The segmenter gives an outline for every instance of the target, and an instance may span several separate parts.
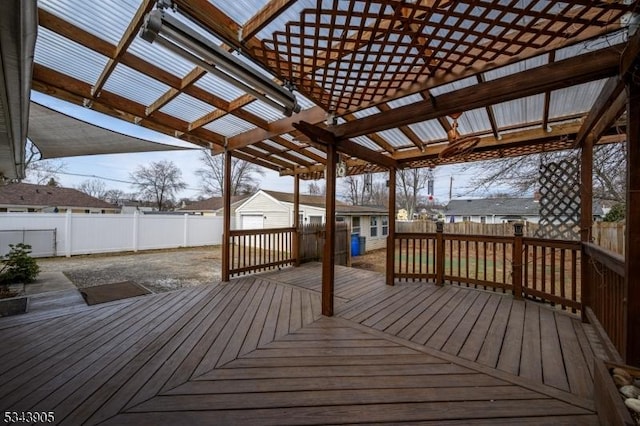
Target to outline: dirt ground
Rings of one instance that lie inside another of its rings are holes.
[[[135,253],[90,255],[76,256],[69,258],[60,257],[56,258],[38,259],[38,264],[42,271],[62,272],[79,288],[124,281],[132,281],[142,285],[155,292],[161,292],[219,282],[221,278],[221,251],[219,246],[149,251]]]
[[[124,281],[132,281],[142,285],[154,292],[162,292],[219,282],[221,278],[221,246],[212,246],[208,247],[148,251],[135,253],[91,255],[37,259],[42,272],[62,272],[79,288]],[[352,266],[384,273],[385,257],[385,250],[378,250],[352,259]]]

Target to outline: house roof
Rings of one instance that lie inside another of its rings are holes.
[[[177,210],[184,211],[216,211],[222,209],[224,200],[223,197],[211,197],[206,199],[192,203],[188,204],[183,208]],[[240,196],[231,196],[231,203],[233,204],[242,201],[248,198],[248,195],[242,195]]]
[[[361,206],[349,205],[336,199],[336,214],[348,215],[351,214],[360,214],[373,213],[386,214],[389,212],[386,208],[378,206]],[[300,194],[300,204],[315,207],[325,208],[326,200],[324,195],[306,195]],[[266,190],[262,191],[281,202],[294,203],[294,194],[282,192]]]
[[[0,185],[0,204],[5,205],[28,206],[40,206],[44,207],[48,206],[96,208],[105,209],[118,209],[118,207],[104,201],[98,199],[75,189],[69,188],[21,183],[11,183],[6,185]]]
[[[540,203],[531,198],[487,198],[483,199],[469,199],[451,200],[447,206],[446,211],[446,215],[457,215],[461,216],[482,215],[511,216],[535,216],[539,215]],[[593,215],[602,215],[602,210],[598,203],[593,203]]]

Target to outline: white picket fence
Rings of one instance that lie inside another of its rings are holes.
[[[51,230],[46,238],[54,238],[55,255],[61,256],[156,249],[218,245],[222,243],[223,218],[219,216],[169,215],[121,214],[85,214],[66,212],[68,213],[0,213],[0,231],[25,231],[23,232],[0,232],[0,253],[8,252],[8,244],[14,244],[21,241],[10,241],[11,235],[24,235],[33,229],[44,235],[43,230]],[[37,245],[48,246],[48,242],[44,241]],[[34,250],[33,256],[48,254],[39,254]]]

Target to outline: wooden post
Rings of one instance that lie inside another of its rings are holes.
[[[622,354],[628,364],[640,367],[640,281],[637,277],[640,277],[640,250],[640,119],[640,86],[634,77],[627,80],[627,185],[626,212],[626,230],[627,234],[625,252],[626,321],[624,325],[626,354]]]
[[[388,225],[386,271],[386,284],[392,286],[394,285],[395,279],[395,241],[396,223],[395,219],[396,199],[396,170],[392,168],[389,171],[389,179],[388,183],[389,197],[388,202],[389,200],[388,212],[389,210]]]
[[[444,276],[445,254],[444,240],[443,235],[444,227],[444,223],[439,220],[436,224],[436,285],[444,285]]]
[[[223,282],[228,282],[230,278],[230,240],[231,218],[231,166],[232,158],[231,151],[225,149],[224,156],[224,171],[223,194],[223,227],[222,250],[222,269],[221,273]]]
[[[523,223],[514,223],[514,241],[512,247],[512,276],[513,294],[515,299],[522,299],[522,290],[523,278],[522,274],[523,246]]]
[[[326,183],[326,211],[325,238],[323,254],[322,275],[322,314],[326,316],[333,316],[334,303],[335,249],[335,217],[336,173],[337,161],[338,161],[336,148],[333,143],[328,143],[326,151],[327,158],[325,175]]]
[[[581,313],[582,321],[587,323],[586,312],[586,307],[591,307],[591,280],[589,264],[589,257],[584,247],[584,243],[591,241],[593,221],[592,214],[592,206],[593,200],[592,196],[593,180],[593,143],[592,138],[586,138],[581,150],[581,165],[580,172],[581,176],[580,195],[581,208],[580,221],[580,236],[582,244],[580,272],[581,276],[581,302],[582,306]]]
[[[292,237],[292,255],[295,260],[294,264],[296,267],[300,266],[300,256],[299,252],[300,242],[300,234],[299,211],[300,179],[297,173],[294,178],[294,191],[293,222],[293,226],[295,230]]]

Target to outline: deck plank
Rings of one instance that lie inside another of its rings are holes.
[[[306,266],[233,279],[230,283],[147,296],[133,302],[68,310],[49,317],[12,322],[3,328],[0,318],[0,340],[6,335],[17,347],[0,349],[1,409],[55,410],[60,424],[182,424],[186,423],[277,424],[376,423],[467,424],[597,424],[592,397],[592,378],[588,364],[594,355],[579,319],[531,302],[514,301],[511,296],[447,285],[441,287],[425,282],[386,286],[382,275],[337,266],[336,270],[337,318],[320,316],[319,263]]]

